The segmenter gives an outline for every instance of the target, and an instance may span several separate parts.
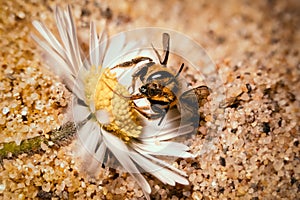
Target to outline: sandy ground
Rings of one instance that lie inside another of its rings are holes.
[[[165,27],[184,33],[200,44],[216,64],[219,76],[222,80],[228,103],[221,113],[210,113],[212,118],[216,115],[221,116],[225,124],[215,134],[209,149],[194,159],[180,159],[175,161],[174,165],[187,172],[190,185],[186,186],[178,185],[174,187],[164,185],[152,176],[145,174],[152,188],[151,198],[157,199],[299,199],[300,189],[300,126],[299,122],[300,88],[300,5],[298,1],[181,1],[177,0],[159,1],[117,1],[64,1],[61,6],[71,5],[78,29],[78,33],[83,45],[87,44],[89,21],[94,19],[100,32],[106,21],[110,35],[138,27]],[[38,136],[49,137],[50,131],[60,127],[65,118],[64,114],[69,101],[69,92],[55,75],[45,67],[37,46],[30,37],[30,33],[34,32],[31,22],[36,19],[41,20],[54,30],[53,10],[58,1],[42,1],[34,0],[23,2],[15,0],[0,3],[0,142],[0,148],[6,143],[14,141],[19,144],[26,139]],[[67,138],[65,143],[51,146],[42,143],[39,152],[32,151],[17,155],[6,155],[0,167],[0,199],[141,199],[143,194],[129,175],[113,169],[101,168],[98,177],[92,178],[87,176],[72,152],[73,138]],[[199,154],[207,142],[205,124],[190,143],[192,153]]]

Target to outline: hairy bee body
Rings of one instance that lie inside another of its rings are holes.
[[[177,98],[181,85],[177,78],[178,75],[182,69],[183,65],[181,67],[178,73],[174,75],[174,72],[168,68],[164,66],[159,64],[155,64],[154,62],[150,62],[141,67],[137,72],[133,74],[133,79],[134,83],[131,85],[135,85],[136,79],[139,78],[142,84],[139,88],[139,93],[133,95],[131,99],[135,100],[136,99],[145,98],[149,101],[151,109],[155,114],[148,114],[137,108],[139,112],[145,116],[150,119],[154,119],[161,118],[159,124],[161,123],[169,109],[173,108],[177,104],[178,98]]]
[[[183,62],[177,73],[168,68],[167,65],[169,54],[170,35],[164,32],[162,39],[164,53],[163,60],[157,50],[152,46],[158,58],[160,63],[155,63],[150,57],[138,57],[126,62],[119,64],[113,68],[122,67],[130,67],[134,66],[138,63],[147,60],[148,62],[139,67],[132,75],[132,91],[135,92],[135,87],[138,80],[142,83],[137,92],[131,95],[131,100],[135,100],[145,98],[149,101],[151,113],[144,111],[149,109],[149,107],[142,107],[135,106],[135,109],[144,116],[149,119],[160,119],[159,126],[169,110],[176,107],[181,109],[182,117],[186,117],[192,120],[195,125],[198,125],[196,118],[199,116],[198,109],[201,105],[202,99],[206,99],[209,94],[209,90],[206,86],[202,86],[183,92],[182,89],[182,84],[179,80],[179,76],[183,69],[184,65]]]

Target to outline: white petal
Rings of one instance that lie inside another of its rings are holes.
[[[78,139],[82,142],[80,143],[85,144],[85,142],[88,138],[89,134],[94,128],[97,124],[93,121],[92,120],[88,120],[85,124],[80,127],[78,131],[78,137],[79,137]]]
[[[189,126],[191,125],[185,125],[181,124],[180,125],[181,121],[180,113],[175,109],[171,109],[168,113],[165,119],[162,123],[162,124],[158,125],[158,123],[160,119],[155,121],[147,121],[146,125],[144,128],[143,134],[141,136],[142,139],[155,138],[158,140],[164,140],[174,138],[184,134],[189,133],[188,131],[191,131],[193,130],[191,126],[188,130],[182,127]]]
[[[187,179],[166,168],[164,168],[152,162],[139,154],[132,152],[131,151],[130,155],[133,160],[137,163],[146,171],[150,173],[156,177],[162,182],[166,184],[166,183],[170,185],[175,186],[176,181],[177,182],[182,184],[187,185],[188,183]]]
[[[104,142],[101,142],[101,143],[95,154],[95,157],[100,164],[102,164],[104,159],[104,157],[106,153],[106,148],[107,148]]]
[[[99,46],[99,42],[96,30],[96,27],[94,23],[92,22],[91,21],[90,28],[90,42],[89,53],[91,65],[98,67],[100,64],[100,57]]]
[[[95,104],[94,100],[90,100],[90,102],[89,107],[92,113],[95,113],[96,109],[95,111],[96,107],[95,109]]]
[[[99,146],[98,146],[100,143],[102,138],[101,135],[100,127],[99,126],[95,126],[97,127],[89,133],[86,133],[89,135],[86,141],[85,140],[85,145],[88,149],[89,152],[93,155],[95,155],[96,152]]]
[[[88,143],[90,134],[89,133],[93,130],[95,123],[93,121],[89,120],[83,125],[79,128],[78,133],[78,137],[77,141],[78,147],[77,152],[75,153],[83,158],[85,158],[88,152],[89,155],[87,156],[91,156],[91,154],[89,148],[87,148],[89,144]]]
[[[111,41],[109,44],[105,57],[103,61],[103,67],[107,67],[111,66],[112,67],[117,60],[116,59],[120,56],[122,55],[122,49],[125,44],[125,34],[121,34],[115,39],[111,40]],[[125,53],[124,51],[123,53]]]
[[[49,64],[54,70],[63,80],[66,84],[68,88],[72,90],[78,98],[83,99],[84,95],[81,84],[74,83],[76,74],[78,73],[79,68],[83,65],[81,56],[80,49],[77,38],[75,25],[72,18],[71,13],[70,7],[64,12],[57,7],[56,10],[56,15],[57,28],[59,32],[61,40],[63,44],[62,46],[52,33],[42,24],[40,22],[34,21],[33,24],[47,42],[41,41],[40,39],[33,35],[33,39],[44,49],[47,54],[47,60]]]
[[[74,79],[75,74],[72,71],[72,67],[70,63],[68,62],[68,58],[66,58],[64,53],[62,54],[58,53],[55,49],[55,44],[51,43],[48,44],[41,40],[33,34],[32,37],[45,51],[47,58],[46,56],[46,61],[49,66],[51,66],[55,73],[60,76],[60,77],[70,90],[79,98],[83,100],[84,96],[84,92],[81,88],[83,87],[78,88],[78,86],[75,82],[75,77]],[[38,22],[34,23],[37,24]]]
[[[70,88],[71,91],[80,99],[85,102],[86,102],[84,87],[85,88],[83,81],[83,78],[81,77],[82,75],[80,77],[80,74],[76,77],[76,80],[74,76],[74,80],[73,82],[69,82],[69,85],[73,85]],[[80,73],[85,73],[84,72],[84,70],[80,70]]]
[[[181,127],[177,127],[170,129],[164,127],[161,131],[152,131],[154,130],[150,128],[152,127],[145,127],[143,134],[140,138],[143,142],[154,141],[161,141],[168,140],[174,138],[191,133],[194,129],[194,128],[191,124],[189,125],[185,125]]]
[[[151,193],[151,189],[148,183],[145,179],[140,173],[140,172],[129,156],[128,149],[124,142],[115,136],[103,130],[103,135],[104,141],[107,146],[127,172],[130,173],[137,182],[146,193]]]
[[[99,67],[103,67],[104,58],[106,57],[106,53],[108,44],[108,34],[106,28],[106,26],[102,31],[100,35],[98,50],[99,48],[99,63],[100,61],[98,68],[97,68],[99,71]]]
[[[100,129],[100,128],[95,121],[89,120],[85,125],[80,128],[77,142],[77,146],[76,155],[80,156],[82,158],[82,162],[84,169],[84,170],[88,171],[90,175],[94,175],[98,172],[101,167],[106,151],[106,147],[103,141],[102,142],[102,137]]]
[[[70,43],[67,32],[68,32],[66,25],[66,23],[61,10],[57,7],[56,6],[55,14],[56,18],[56,22],[57,28],[59,32],[61,40],[64,46],[65,56],[65,61],[67,62],[72,73],[75,74],[77,71],[75,69],[72,59],[71,54],[70,56],[71,47],[69,43]]]
[[[111,122],[110,117],[110,115],[108,111],[104,109],[100,109],[102,110],[97,110],[95,114],[97,119],[99,122],[99,123],[104,124],[109,124]]]
[[[189,149],[186,145],[176,142],[159,142],[155,143],[148,143],[144,144],[140,143],[135,143],[136,146],[145,152],[149,154],[156,155],[172,156],[176,157],[187,158],[194,157],[193,155],[187,152]]]
[[[69,32],[71,36],[70,36],[72,43],[71,41],[72,47],[73,52],[74,50],[74,60],[76,60],[77,66],[78,68],[75,70],[78,71],[81,66],[82,68],[82,61],[81,57],[80,48],[77,37],[76,29],[76,25],[75,24],[72,16],[70,4],[69,6],[68,4],[67,11],[65,11],[65,16],[66,20],[68,23],[68,29],[66,30],[73,30]]]
[[[123,52],[127,52],[134,51],[134,49],[138,47],[139,43],[140,42],[134,41],[130,41],[132,42],[126,42],[126,44],[124,48],[123,47]],[[137,51],[136,54],[134,57],[138,56],[139,55]]]
[[[152,161],[153,162],[154,162],[165,168],[168,168],[177,173],[181,175],[182,176],[186,176],[186,173],[185,172],[178,169],[172,165],[171,165],[168,163],[162,160],[148,154],[138,149],[135,149],[138,153],[142,155],[146,158]]]
[[[89,120],[79,131],[79,139],[81,143],[83,148],[92,156],[96,159],[98,159],[95,157],[97,150],[99,150],[99,145],[101,146],[102,141],[102,137],[101,133],[100,128],[97,123],[91,120]]]
[[[104,142],[101,142],[97,151],[95,152],[97,153],[91,154],[90,152],[86,152],[86,154],[84,155],[82,155],[84,159],[84,162],[86,162],[86,165],[84,169],[90,173],[88,174],[95,175],[99,172],[99,169],[101,169],[106,151],[107,150],[106,146]]]
[[[78,43],[75,24],[74,25],[73,19],[71,15],[71,11],[69,6],[68,5],[68,10],[64,12],[57,7],[56,10],[56,17],[57,27],[61,38],[65,48],[66,54],[66,58],[70,64],[73,73],[79,72],[78,71],[81,66],[82,68],[82,61],[80,52],[80,48]]]
[[[54,70],[59,76],[63,76],[63,75],[71,77],[72,73],[70,70],[68,65],[60,54],[59,54],[54,50],[53,50],[51,46],[50,46],[46,43],[38,38],[37,36],[33,35],[32,36],[32,37],[36,42],[38,44],[44,49],[46,54],[47,54],[48,59],[52,59],[50,60],[46,60],[47,62]]]
[[[89,109],[88,108],[88,107],[77,104],[76,103],[73,107],[73,111],[74,121],[76,122],[80,122],[86,119],[87,119],[87,118],[91,113]]]
[[[65,57],[64,51],[63,48],[59,42],[56,38],[47,27],[43,24],[37,21],[33,21],[32,23],[33,25],[39,32],[50,45],[54,48],[57,53],[63,57]]]

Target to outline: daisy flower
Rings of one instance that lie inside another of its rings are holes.
[[[111,69],[112,60],[120,54],[139,46],[139,42],[126,43],[125,34],[120,36],[118,41],[109,41],[105,29],[99,37],[95,25],[92,21],[90,27],[90,31],[89,54],[85,56],[78,42],[76,30],[70,7],[65,10],[56,7],[55,14],[56,24],[59,35],[59,39],[42,23],[38,21],[33,21],[33,25],[43,38],[42,39],[33,34],[33,38],[45,52],[45,59],[50,67],[61,79],[74,95],[73,115],[76,123],[78,123],[78,140],[84,149],[97,160],[97,165],[89,168],[100,168],[102,163],[107,165],[108,161],[108,155],[112,155],[124,170],[133,176],[142,189],[146,198],[150,199],[151,188],[141,172],[146,172],[151,174],[164,183],[174,186],[177,183],[187,185],[186,173],[176,168],[161,158],[165,157],[186,158],[193,157],[186,145],[171,140],[180,135],[191,133],[192,126],[180,126],[177,115],[171,111],[166,118],[163,128],[159,127],[149,120],[141,120],[141,117],[134,108],[134,103],[128,98],[124,98],[130,96],[127,88],[119,82],[121,75]],[[82,160],[86,159],[83,155]]]

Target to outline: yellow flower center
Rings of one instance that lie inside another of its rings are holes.
[[[97,72],[93,66],[90,71],[87,75],[85,81],[85,92],[88,103],[92,100],[94,101],[96,110],[104,110],[109,113],[110,121],[108,124],[100,124],[103,129],[115,135],[120,138],[125,142],[129,142],[131,138],[136,138],[140,135],[142,131],[142,127],[138,118],[138,114],[133,107],[133,102],[128,98],[124,98],[130,96],[130,95],[126,88],[117,81],[116,74],[112,72],[107,68],[102,72]]]

